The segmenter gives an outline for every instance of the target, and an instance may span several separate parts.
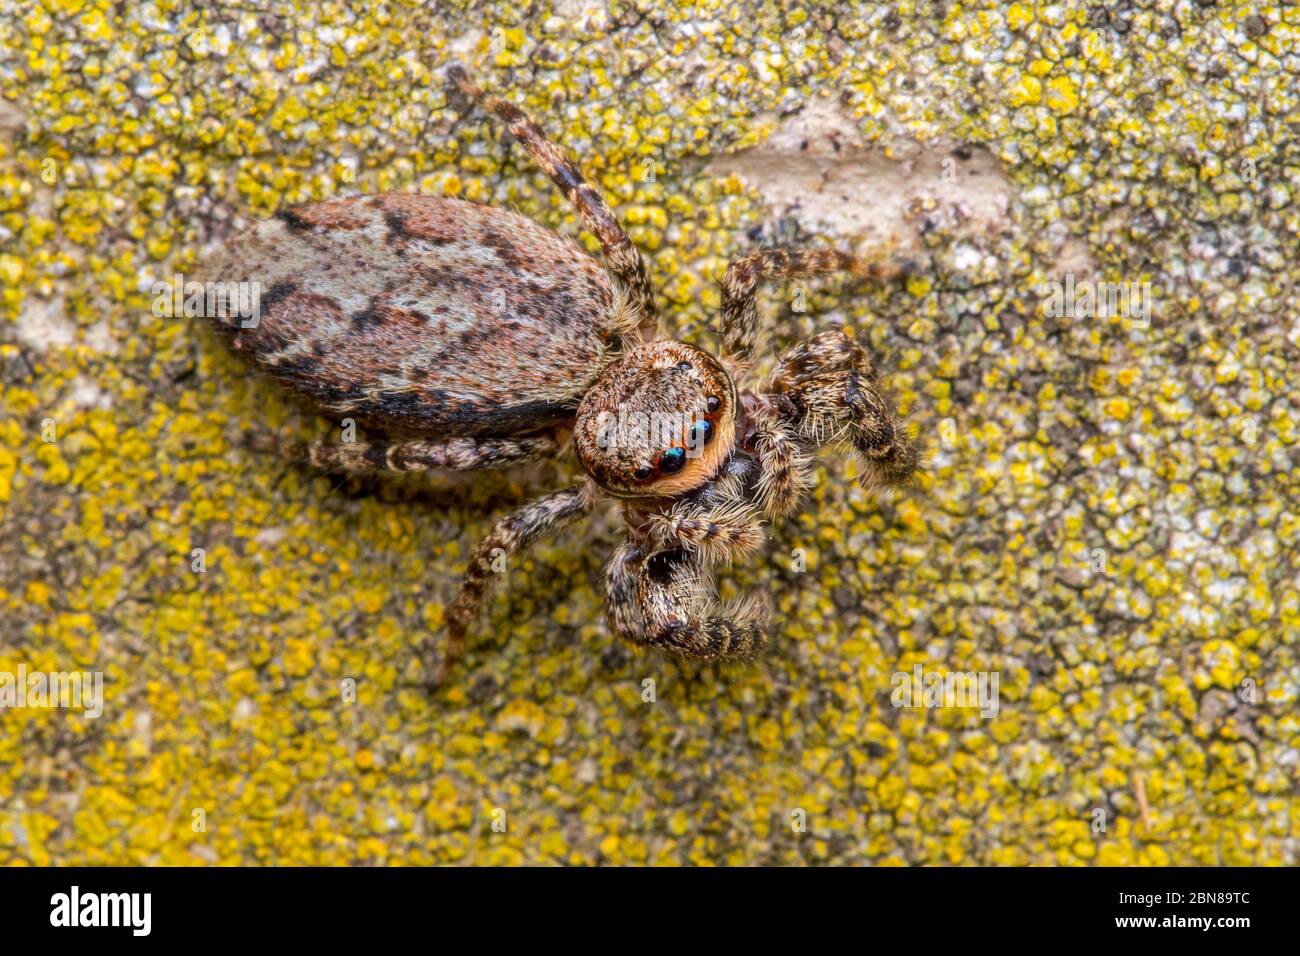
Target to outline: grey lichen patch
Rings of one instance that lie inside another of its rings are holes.
[[[720,178],[734,175],[755,190],[778,218],[795,217],[802,230],[821,237],[850,239],[863,253],[890,255],[929,267],[931,257],[925,237],[940,228],[948,241],[981,244],[1012,231],[1014,191],[998,161],[986,150],[943,138],[926,144],[904,136],[892,137],[889,143],[867,144],[859,132],[857,120],[832,97],[820,97],[778,122],[770,136],[758,146],[722,156],[708,165],[707,172]],[[959,257],[955,264],[960,268],[970,260]]]
[[[76,341],[77,327],[67,316],[62,299],[44,300],[32,296],[27,298],[17,317],[14,330],[18,341],[40,351],[69,347]]]
[[[0,143],[10,144],[26,128],[27,120],[25,115],[16,104],[0,97]]]

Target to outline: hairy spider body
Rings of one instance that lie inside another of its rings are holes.
[[[327,412],[355,417],[385,434],[383,442],[295,445],[293,454],[335,471],[467,470],[511,465],[573,450],[586,475],[579,483],[536,499],[498,522],[470,559],[460,592],[447,611],[447,639],[436,647],[428,678],[437,684],[461,647],[504,556],[518,552],[612,500],[620,502],[628,536],[610,561],[605,581],[610,629],[633,644],[702,663],[752,659],[763,647],[770,609],[766,595],[749,595],[722,609],[714,600],[713,567],[742,558],[763,544],[765,524],[791,516],[811,486],[811,458],[823,445],[838,444],[860,459],[862,484],[886,489],[906,483],[919,465],[916,447],[883,395],[867,354],[841,330],[826,331],[788,351],[761,386],[749,379],[758,336],[757,283],[835,271],[882,277],[898,270],[831,250],[753,252],[731,264],[723,280],[722,359],[686,343],[655,339],[656,308],[644,262],[603,199],[518,108],[479,89],[455,66],[448,75],[460,91],[501,119],[566,196],[603,249],[604,269],[571,241],[512,213],[454,200],[391,194],[309,204],[256,225],[209,260],[204,274],[218,282],[254,282],[263,290],[258,321],[232,316],[217,323],[234,349]]]

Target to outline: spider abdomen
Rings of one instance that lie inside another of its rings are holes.
[[[204,267],[208,283],[247,283],[256,290],[257,315],[214,315],[233,348],[323,409],[400,431],[416,431],[429,437],[511,435],[542,429],[571,417],[578,401],[619,344],[617,296],[606,272],[575,243],[515,213],[457,200],[400,193],[311,203],[258,223],[226,244]]]

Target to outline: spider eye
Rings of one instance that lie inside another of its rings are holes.
[[[699,448],[707,444],[713,439],[715,432],[713,424],[707,420],[699,419],[691,427],[689,438],[689,443],[692,448]]]
[[[677,364],[676,369],[682,372],[690,372],[693,368],[692,362],[684,361]]]
[[[707,414],[716,414],[721,407],[722,403],[720,398],[716,396],[709,396],[706,400],[705,406]]]
[[[644,481],[651,476],[653,469],[647,465],[641,465],[634,473],[634,478],[638,481]]]
[[[664,451],[660,457],[659,464],[660,471],[665,474],[675,474],[685,466],[687,459],[685,448],[673,447]]]

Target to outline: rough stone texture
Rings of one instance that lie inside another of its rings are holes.
[[[840,4],[708,0],[696,3],[265,3],[259,12],[100,0],[4,1],[0,13],[0,382],[0,669],[105,670],[108,702],[98,721],[59,709],[0,711],[0,863],[769,863],[1298,863],[1298,447],[1295,306],[1300,225],[1300,7],[1218,2]],[[601,625],[598,577],[618,531],[608,516],[517,561],[450,687],[431,699],[416,688],[415,644],[437,627],[469,549],[498,511],[557,476],[484,482],[450,493],[427,481],[338,484],[242,449],[241,430],[322,437],[338,426],[306,414],[226,354],[200,322],[153,315],[152,284],[192,268],[202,248],[241,221],[307,199],[402,189],[506,204],[571,235],[576,219],[520,152],[445,90],[440,70],[453,57],[538,117],[606,191],[647,256],[674,334],[711,346],[725,261],[760,242],[863,243],[919,257],[922,268],[902,285],[879,289],[828,281],[771,291],[764,306],[778,343],[846,321],[869,346],[931,450],[929,475],[916,499],[879,504],[854,487],[841,460],[825,464],[814,503],[725,585],[771,591],[782,628],[770,658],[753,669],[687,684],[667,664],[616,645]],[[892,677],[919,664],[932,671],[997,671],[1000,712],[891,707]],[[1045,285],[1074,279],[1152,284],[1151,319],[1047,315]],[[863,226],[878,205],[890,228]]]

